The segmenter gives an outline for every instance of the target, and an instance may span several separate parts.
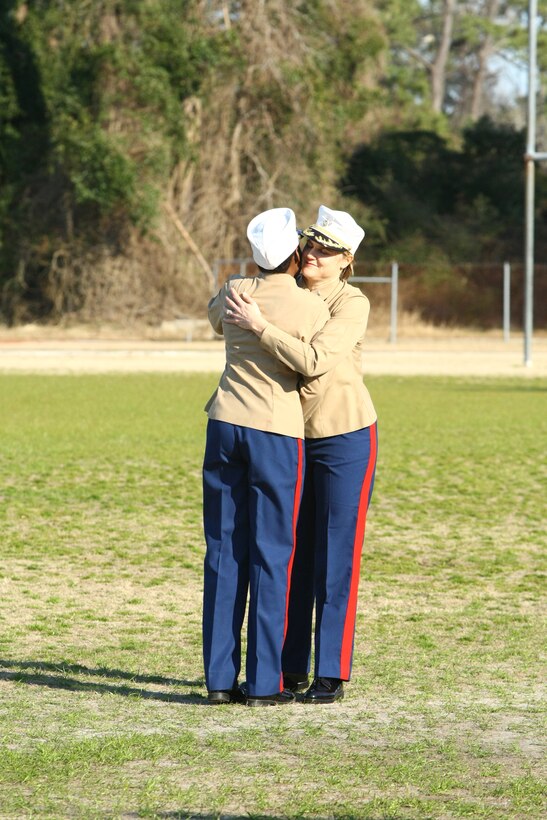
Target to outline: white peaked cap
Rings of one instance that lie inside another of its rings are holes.
[[[365,235],[365,231],[360,227],[349,213],[330,209],[322,204],[319,208],[316,222],[302,232],[303,235],[309,237],[326,246],[348,251],[354,255]]]
[[[247,228],[247,236],[252,248],[253,258],[257,265],[266,270],[274,270],[294,252],[299,243],[299,235],[296,229],[296,220],[294,212],[289,208],[275,208],[260,213],[251,220]]]

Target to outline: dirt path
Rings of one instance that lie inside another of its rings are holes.
[[[58,333],[47,338],[27,336],[15,331],[0,332],[0,372],[67,373],[147,372],[220,372],[224,365],[224,350],[222,341],[169,341],[142,339],[103,338],[93,339]],[[364,374],[417,375],[501,376],[530,378],[547,376],[547,337],[535,338],[532,345],[532,366],[525,367],[523,361],[523,341],[520,335],[505,343],[499,337],[485,334],[472,336],[447,336],[402,338],[394,345],[384,339],[369,338],[363,361]]]

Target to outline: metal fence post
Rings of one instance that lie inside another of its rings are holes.
[[[511,267],[509,262],[505,262],[503,266],[503,334],[504,342],[509,342],[510,336],[510,294],[511,272]]]
[[[391,269],[391,307],[390,330],[390,344],[396,344],[397,340],[397,315],[398,293],[398,262],[392,262]]]

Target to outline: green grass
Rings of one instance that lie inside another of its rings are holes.
[[[344,701],[333,706],[254,710],[241,706],[212,708],[206,704],[200,645],[202,540],[200,472],[206,421],[202,408],[216,382],[216,376],[0,376],[0,818],[245,817],[412,820],[422,818],[538,818],[545,813],[541,597],[545,585],[546,381],[375,377],[368,382],[379,412],[379,463],[364,552],[353,678]]]

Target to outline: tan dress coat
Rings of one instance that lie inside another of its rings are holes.
[[[282,363],[307,377],[300,389],[305,422],[305,438],[319,438],[347,433],[369,426],[378,419],[369,393],[363,382],[362,367],[362,356],[370,306],[369,301],[359,289],[337,278],[322,285],[311,293],[321,296],[330,311],[330,318],[311,342],[287,332],[274,322],[267,325],[259,341],[263,349],[272,354]]]
[[[257,301],[265,318],[290,337],[297,336],[302,343],[308,343],[329,318],[329,311],[324,301],[316,294],[298,287],[294,278],[288,274],[276,273],[261,273],[254,277],[233,276],[209,303],[208,312],[211,325],[217,333],[224,334],[226,347],[226,365],[217,389],[205,407],[209,418],[268,432],[299,438],[304,438],[303,413],[297,388],[299,376],[295,370],[273,356],[262,346],[259,338],[253,333],[222,321],[226,297],[231,286],[240,293],[244,291]]]

